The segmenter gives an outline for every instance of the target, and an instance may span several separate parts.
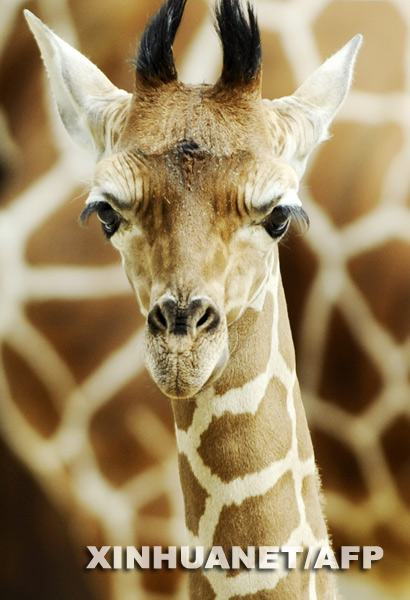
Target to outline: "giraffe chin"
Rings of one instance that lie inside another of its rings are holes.
[[[220,348],[208,348],[204,353],[193,348],[189,351],[181,352],[171,352],[156,344],[147,344],[146,359],[146,365],[154,381],[161,391],[169,398],[185,400],[192,398],[214,382],[222,373],[228,361],[229,354],[227,342]],[[219,357],[215,363],[215,355]]]

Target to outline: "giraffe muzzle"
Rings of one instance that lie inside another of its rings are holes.
[[[148,314],[146,332],[146,360],[147,366],[154,380],[163,393],[172,398],[191,398],[217,378],[222,371],[228,359],[227,332],[226,319],[220,312],[212,300],[206,296],[196,297],[185,303],[179,302],[173,296],[164,295],[154,305]]]

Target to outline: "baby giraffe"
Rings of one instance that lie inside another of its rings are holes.
[[[297,191],[310,152],[327,137],[329,124],[347,94],[361,37],[357,36],[317,69],[293,95],[271,101],[261,99],[261,44],[256,18],[250,5],[242,6],[239,0],[217,0],[216,26],[223,50],[223,70],[215,85],[187,85],[179,80],[175,67],[172,46],[187,0],[167,0],[143,32],[136,62],[133,93],[117,89],[88,59],[64,42],[30,12],[25,13],[45,61],[63,123],[72,137],[97,157],[92,189],[80,220],[96,212],[106,236],[121,253],[123,265],[146,320],[146,363],[152,377],[164,394],[172,399],[179,453],[179,465],[187,527],[192,545],[215,549],[214,563],[223,565],[221,550],[229,557],[233,547],[239,547],[248,558],[253,547],[269,568],[197,569],[190,571],[190,599],[195,600],[326,600],[335,600],[334,582],[327,569],[305,569],[304,549],[329,545],[320,502],[319,484],[312,446],[296,376],[294,353],[279,268],[278,244],[294,220],[308,222]],[[287,568],[273,559],[278,548],[287,548],[298,568]]]

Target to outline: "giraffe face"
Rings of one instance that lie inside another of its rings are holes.
[[[93,152],[98,161],[93,188],[82,218],[96,211],[105,231],[122,255],[124,266],[147,320],[147,364],[160,388],[171,397],[191,397],[219,375],[228,359],[227,328],[243,312],[262,287],[276,249],[276,242],[286,231],[291,215],[302,212],[296,190],[310,151],[327,136],[327,128],[349,89],[354,61],[361,40],[359,35],[321,66],[292,96],[264,103],[261,99],[261,44],[256,18],[249,4],[245,10],[238,0],[218,0],[216,7],[216,26],[223,50],[222,74],[214,86],[187,86],[178,80],[172,53],[172,46],[187,0],[167,0],[143,32],[137,59],[133,94],[117,89],[91,62],[57,36],[30,12],[25,13],[47,66],[62,120],[73,139]]]
[[[185,106],[178,100],[179,111],[165,120],[173,136],[156,127],[147,139],[137,133],[131,117],[120,143],[125,148],[99,162],[85,212],[96,211],[105,232],[120,252],[127,275],[147,319],[146,330],[147,365],[154,379],[164,393],[171,397],[186,398],[193,396],[221,373],[228,359],[228,328],[260,292],[270,272],[277,242],[287,230],[292,212],[301,209],[297,195],[298,179],[292,167],[266,153],[255,151],[268,143],[262,126],[254,127],[250,106],[248,112],[248,128],[226,128],[226,134],[216,143],[212,134],[219,126],[214,121],[214,107],[205,112],[203,98],[204,89],[184,89],[187,100]],[[142,106],[137,106],[138,126],[147,131],[141,122]],[[226,115],[218,113],[227,123],[231,110],[226,106]],[[190,131],[191,139],[177,139],[186,131]],[[242,149],[241,139],[247,139],[246,148],[256,148],[252,151]],[[155,115],[145,116],[150,123],[156,123]]]

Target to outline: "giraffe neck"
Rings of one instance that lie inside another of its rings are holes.
[[[180,475],[185,505],[186,522],[192,545],[205,547],[222,546],[228,556],[231,547],[292,546],[328,545],[326,528],[320,506],[318,481],[312,446],[297,382],[293,346],[277,258],[272,273],[263,293],[230,328],[229,339],[231,357],[225,371],[216,383],[191,400],[175,400],[173,404],[179,454]],[[285,598],[334,599],[327,570],[314,572],[300,569],[232,572],[212,570],[191,572],[191,598],[207,600],[213,598],[280,599]]]

